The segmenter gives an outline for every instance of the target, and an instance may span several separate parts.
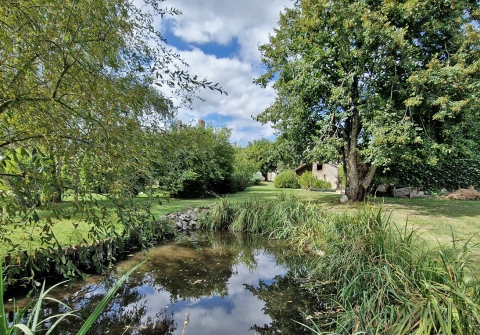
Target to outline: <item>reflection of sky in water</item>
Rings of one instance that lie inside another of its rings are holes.
[[[146,253],[140,252],[119,263],[108,276],[91,276],[85,281],[74,282],[70,289],[63,286],[51,291],[48,295],[63,301],[78,311],[77,315],[85,319],[91,314],[106,292],[126,271],[147,258],[146,263],[129,277],[101,315],[91,334],[99,334],[108,331],[108,335],[131,334],[167,334],[161,324],[168,324],[175,335],[182,335],[185,313],[189,313],[189,322],[186,329],[186,334],[204,335],[209,334],[254,334],[254,330],[248,330],[253,326],[272,325],[278,332],[283,321],[290,322],[298,317],[297,309],[289,306],[293,300],[303,300],[296,291],[297,285],[286,276],[286,266],[293,266],[283,258],[279,263],[288,265],[277,265],[277,260],[273,255],[284,248],[276,248],[266,242],[255,243],[255,247],[247,242],[231,246],[232,240],[224,239],[212,247],[207,246],[200,250],[176,244],[168,244],[156,247]],[[61,335],[74,334],[81,326],[81,319],[71,318],[63,323],[52,333]],[[272,290],[262,291],[263,297],[259,299],[244,284],[259,287],[260,282],[265,286],[271,286]],[[51,304],[45,310],[53,314],[61,312],[58,307]],[[273,248],[271,253],[262,248],[266,245]],[[292,328],[297,332],[298,325],[294,324]],[[308,309],[308,303],[301,310]],[[293,329],[284,330],[287,334]],[[270,314],[264,315],[264,309]]]
[[[249,333],[249,328],[255,324],[260,325],[268,324],[271,320],[269,316],[263,314],[264,301],[260,301],[244,288],[244,284],[258,285],[259,280],[263,279],[267,283],[271,283],[274,276],[284,274],[285,270],[277,266],[273,257],[266,255],[262,252],[256,254],[257,267],[251,272],[247,266],[240,264],[235,267],[233,276],[229,280],[227,285],[229,295],[225,297],[214,296],[206,297],[199,299],[181,300],[171,305],[169,292],[156,290],[147,286],[138,287],[139,292],[145,294],[144,300],[148,309],[147,316],[153,316],[168,305],[168,310],[174,312],[174,316],[178,326],[175,334],[182,334],[185,313],[189,313],[189,322],[187,326],[187,334],[205,335],[218,334],[244,334]]]

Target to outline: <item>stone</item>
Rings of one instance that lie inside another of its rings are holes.
[[[175,223],[176,228],[177,227],[178,228],[182,228],[182,223],[178,221]]]
[[[388,190],[388,185],[384,184],[382,184],[378,186],[377,191],[378,192],[386,193]]]
[[[408,187],[404,188],[399,188],[395,190],[394,196],[397,197],[410,197],[411,191],[412,190]]]
[[[340,199],[340,203],[343,203],[341,204],[348,202],[348,199],[347,194],[346,196],[345,194],[341,196]]]

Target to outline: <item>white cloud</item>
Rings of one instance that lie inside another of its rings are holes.
[[[266,42],[268,34],[276,24],[279,16],[279,12],[286,6],[291,5],[291,0],[272,0],[268,1],[248,0],[240,1],[218,0],[201,1],[181,0],[169,0],[168,3],[174,7],[179,9],[184,13],[180,16],[173,17],[173,33],[187,42],[194,42],[198,43],[215,42],[221,44],[227,44],[234,36],[245,41],[255,40],[258,42]]]
[[[168,18],[162,22],[162,31],[168,29],[178,38],[192,45],[190,50],[176,50],[189,65],[189,73],[198,75],[200,78],[207,77],[209,81],[220,84],[228,93],[228,97],[215,91],[205,90],[199,93],[206,101],[195,101],[191,109],[181,108],[179,112],[179,118],[185,121],[200,118],[208,120],[217,117],[221,120],[213,126],[226,126],[233,129],[231,140],[245,144],[249,141],[263,137],[272,137],[273,131],[269,125],[262,126],[250,117],[261,112],[274,101],[275,94],[272,88],[263,89],[252,83],[253,79],[259,76],[261,66],[258,45],[268,42],[268,36],[277,24],[280,11],[293,3],[289,0],[258,1],[254,0],[236,1],[218,0],[200,1],[182,0],[168,0],[166,5],[182,10],[182,15]],[[239,46],[232,57],[224,58],[205,54],[200,48],[206,43],[228,46],[235,39]]]

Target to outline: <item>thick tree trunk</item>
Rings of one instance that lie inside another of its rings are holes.
[[[377,167],[375,165],[369,166],[365,170],[366,164],[361,164],[358,160],[358,142],[362,126],[360,119],[360,115],[357,104],[359,96],[358,89],[358,78],[355,76],[352,84],[350,104],[346,109],[351,111],[351,115],[345,122],[345,126],[343,136],[344,143],[343,152],[343,157],[345,166],[346,186],[346,194],[350,201],[363,201],[367,194],[367,190],[374,176]]]
[[[358,165],[356,168],[347,170],[347,175],[346,194],[350,201],[364,201],[367,194],[368,187],[369,187],[376,171],[377,167],[376,165],[373,165],[368,168],[366,175],[362,177],[360,173]]]

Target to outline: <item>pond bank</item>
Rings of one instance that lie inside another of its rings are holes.
[[[116,234],[112,237],[86,245],[76,245],[36,250],[32,255],[26,251],[17,251],[6,255],[3,263],[5,280],[4,284],[8,286],[25,285],[31,280],[40,281],[44,278],[64,278],[80,276],[85,273],[101,273],[116,260],[121,259],[131,252],[147,246],[151,246],[164,240],[175,236],[175,229],[187,231],[196,229],[197,220],[199,215],[203,215],[209,211],[205,208],[188,208],[188,209],[161,216],[157,221],[142,225],[141,229],[131,229],[129,233],[121,235]]]
[[[313,318],[319,332],[329,323],[337,333],[355,333],[360,332],[398,334],[428,334],[432,333],[453,334],[476,334],[480,328],[480,285],[470,260],[470,244],[455,240],[450,244],[432,248],[415,232],[404,226],[396,226],[390,220],[389,215],[378,209],[373,209],[367,206],[359,210],[342,213],[329,212],[313,203],[306,203],[293,196],[282,195],[270,201],[260,203],[255,198],[240,205],[224,200],[218,202],[202,225],[206,228],[250,232],[284,240],[295,250],[314,250],[321,259],[313,287],[321,288],[324,283],[333,283],[335,293],[331,300],[333,307],[328,317]]]

